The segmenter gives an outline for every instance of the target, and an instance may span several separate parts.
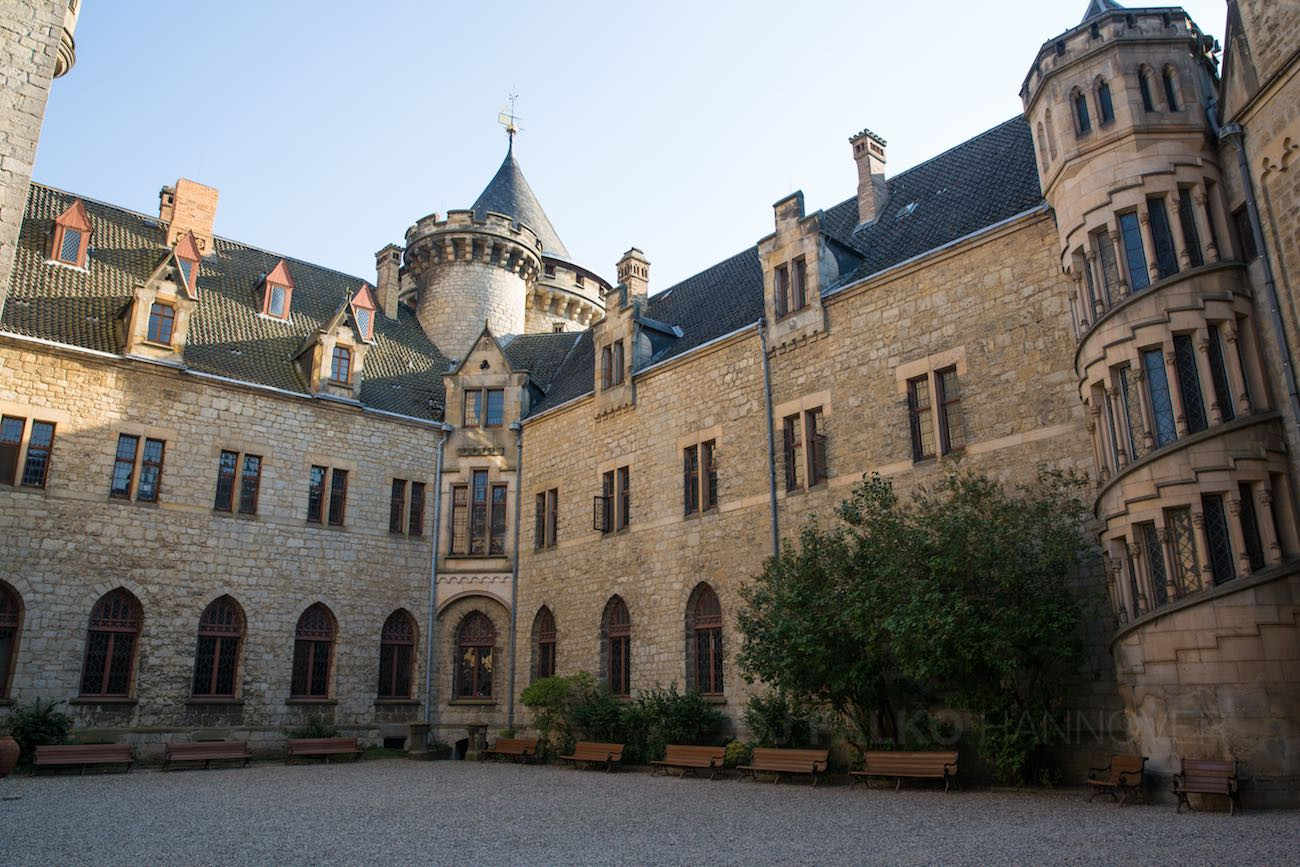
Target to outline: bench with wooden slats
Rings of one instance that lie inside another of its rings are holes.
[[[1188,799],[1188,794],[1216,794],[1225,796],[1229,799],[1230,814],[1235,814],[1235,810],[1239,805],[1239,781],[1237,771],[1237,762],[1233,760],[1211,760],[1183,759],[1181,763],[1181,773],[1174,776],[1174,792],[1179,800],[1175,812],[1180,812],[1185,805],[1189,810],[1193,809]]]
[[[245,766],[252,755],[246,741],[233,740],[228,741],[166,742],[164,749],[164,770],[173,762],[203,762],[205,768],[210,768],[212,761],[233,760],[241,761]]]
[[[1097,796],[1104,794],[1109,795],[1123,805],[1126,801],[1129,793],[1141,790],[1144,783],[1144,769],[1147,758],[1143,756],[1123,755],[1112,755],[1109,763],[1106,767],[1090,769],[1087,782],[1092,789],[1089,799],[1090,803]]]
[[[87,765],[109,765],[124,764],[128,773],[134,761],[132,746],[128,744],[96,744],[94,745],[36,745],[32,774],[40,767],[78,767],[81,774]]]
[[[604,764],[607,771],[611,771],[615,765],[621,762],[624,748],[623,744],[595,742],[578,742],[575,746],[572,754],[558,757],[564,761],[568,761],[576,767],[580,763],[593,765]]]
[[[896,779],[896,790],[901,786],[902,778],[939,779],[944,780],[945,792],[949,790],[951,778],[956,775],[958,768],[958,753],[954,751],[869,751],[864,754],[863,770],[850,772],[853,779],[852,789],[859,782],[869,782],[870,777],[892,777]]]
[[[664,759],[650,762],[656,771],[663,770],[666,774],[668,768],[681,768],[683,777],[699,770],[708,770],[712,781],[723,767],[725,747],[682,745],[667,745]]]
[[[295,757],[323,757],[327,763],[331,756],[344,755],[359,759],[360,749],[357,737],[342,737],[340,738],[310,738],[288,739],[287,744],[286,764]]]
[[[500,737],[492,747],[480,751],[479,756],[481,760],[490,756],[496,758],[510,758],[516,760],[527,761],[536,757],[538,738],[512,738]]]
[[[828,750],[791,749],[773,748],[755,748],[750,761],[747,765],[737,766],[743,780],[747,776],[755,780],[758,773],[772,774],[774,784],[780,781],[781,776],[794,774],[811,776],[813,787],[818,782],[818,774],[827,771]]]

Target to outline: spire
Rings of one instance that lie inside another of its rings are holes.
[[[544,253],[566,259],[570,256],[526,180],[513,154],[513,134],[506,156],[498,171],[471,207],[478,216],[490,211],[507,215],[531,229],[542,242]]]
[[[1086,23],[1093,18],[1110,11],[1124,9],[1121,5],[1113,0],[1090,0],[1089,4],[1081,23]]]

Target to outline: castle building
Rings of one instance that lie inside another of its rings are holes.
[[[806,519],[826,520],[864,473],[880,472],[905,489],[933,481],[955,461],[1010,482],[1030,480],[1042,464],[1088,474],[1102,568],[1084,580],[1110,603],[1088,626],[1089,667],[1071,704],[1095,723],[1078,763],[1110,748],[1140,750],[1157,776],[1175,772],[1179,756],[1243,760],[1258,802],[1295,802],[1300,772],[1300,511],[1296,504],[1300,414],[1295,377],[1300,230],[1300,10],[1262,0],[1229,1],[1224,52],[1178,7],[1132,9],[1092,0],[1080,23],[1041,45],[1020,88],[1025,112],[908,170],[888,175],[886,139],[866,129],[848,140],[860,181],[854,196],[812,211],[798,192],[774,203],[772,233],[679,284],[652,292],[650,258],[634,246],[615,264],[613,282],[571,257],[524,176],[511,142],[500,168],[470,208],[425,216],[377,254],[375,275],[354,277],[216,235],[218,191],[185,178],[162,190],[157,214],[142,214],[6,175],[4,197],[27,197],[22,222],[0,220],[6,293],[0,327],[0,706],[32,697],[66,701],[81,730],[154,748],[163,739],[219,733],[269,745],[316,715],[371,742],[405,743],[425,723],[447,743],[529,722],[518,695],[536,677],[590,670],[619,695],[673,682],[697,688],[736,724],[752,691],[735,665],[740,587]],[[32,3],[26,34],[50,49],[2,68],[9,82],[54,76],[63,4]],[[29,115],[4,114],[10,142],[33,139]]]

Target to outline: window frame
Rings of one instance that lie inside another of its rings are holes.
[[[689,603],[690,627],[688,638],[690,645],[688,649],[689,665],[687,673],[691,687],[699,691],[702,696],[717,698],[725,694],[725,652],[723,644],[723,618],[720,600],[716,592],[709,584],[702,582],[695,590]],[[701,655],[701,648],[707,649],[707,654]]]
[[[141,603],[133,594],[121,586],[102,595],[92,607],[86,633],[79,690],[79,697],[98,699],[129,699],[133,692],[143,620]],[[97,674],[99,690],[87,688],[95,684],[88,679],[92,676],[89,666],[91,661],[92,645],[98,635],[104,635],[104,661]],[[126,672],[122,673],[115,670],[114,661],[122,662],[117,653],[120,642],[128,640],[126,636],[130,638],[125,661]],[[116,674],[122,674],[123,690],[109,691]]]
[[[797,412],[793,414],[784,416],[782,420],[782,435],[786,493],[802,490],[803,486],[800,480],[799,468],[803,452],[802,441],[801,413]]]
[[[16,670],[22,632],[24,610],[19,592],[4,581],[0,581],[0,647],[8,646],[4,655],[0,657],[0,699],[8,698],[14,675]]]
[[[295,628],[294,651],[291,668],[290,699],[296,701],[328,701],[332,696],[338,631],[337,620],[330,609],[322,603],[317,602],[309,606],[300,615]],[[324,688],[322,692],[314,689],[320,645],[325,645],[325,673],[323,678]],[[315,611],[320,613],[325,625],[324,629],[310,622],[303,626],[307,616]],[[299,678],[300,658],[303,662],[302,690],[299,690]]]
[[[387,617],[381,629],[380,655],[376,698],[382,701],[398,701],[409,700],[414,697],[415,653],[418,642],[414,620],[406,609],[398,609]],[[406,676],[402,677],[403,670]]]
[[[407,517],[407,535],[414,538],[424,536],[424,516],[426,497],[426,483],[418,480],[411,480]]]
[[[940,454],[947,455],[963,451],[966,444],[963,409],[961,405],[960,381],[956,364],[934,371],[936,421],[938,425],[938,435]],[[945,384],[945,377],[950,374],[956,386],[956,396],[949,396]],[[955,428],[958,433],[955,446],[953,434]],[[956,424],[952,423],[955,414]]]
[[[389,531],[390,535],[403,535],[404,531],[407,512],[407,488],[408,484],[407,479],[393,478],[390,484],[390,516]]]
[[[228,595],[223,595],[209,603],[201,614],[196,635],[196,644],[190,696],[192,700],[234,700],[239,693],[239,678],[241,667],[241,653],[245,629],[245,619],[238,603]],[[200,660],[204,654],[205,643],[210,644],[211,667],[208,673],[206,692],[199,689],[200,675]],[[218,684],[223,678],[223,664],[228,660],[230,668],[228,673],[231,686],[228,692],[217,691]],[[231,612],[234,617],[233,627],[229,619],[219,622],[215,614]],[[235,645],[228,655],[222,655],[228,641]]]
[[[158,346],[173,348],[177,313],[175,305],[155,299],[151,304],[147,319],[146,342]]]
[[[558,507],[558,488],[551,488],[538,492],[535,497],[534,550],[542,550],[555,547],[557,543]]]
[[[352,348],[335,343],[332,349],[329,378],[329,384],[333,385],[350,387],[352,383]],[[345,378],[339,379],[340,367]]]
[[[931,397],[929,385],[930,373],[919,375],[906,380],[913,463],[919,463],[937,458],[938,453],[937,442],[932,426],[933,416],[933,401]],[[930,450],[926,451],[926,430],[929,430]],[[924,405],[920,399],[924,395]]]
[[[457,626],[453,697],[455,701],[495,701],[496,651],[497,629],[491,618],[481,611],[476,609],[467,613]],[[470,668],[465,670],[467,651],[472,652]],[[468,632],[471,626],[477,627],[480,621],[485,625],[475,633]],[[486,680],[486,692],[482,689]]]
[[[530,683],[543,678],[555,676],[557,671],[557,629],[553,612],[547,605],[542,605],[534,619],[534,656],[530,674]]]
[[[629,608],[621,596],[615,595],[607,601],[602,619],[602,628],[605,660],[603,665],[606,685],[614,696],[621,698],[631,697],[631,676],[630,643],[632,627]],[[615,667],[616,659],[619,664],[617,673]]]

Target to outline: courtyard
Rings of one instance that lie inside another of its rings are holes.
[[[875,789],[668,778],[627,770],[611,774],[547,767],[392,759],[327,765],[257,765],[244,769],[12,777],[0,781],[0,864],[362,864],[421,863],[496,864],[648,863],[665,864],[742,863],[1294,863],[1300,811],[1175,814],[1171,805],[1118,807],[1104,800],[1089,805],[1081,791],[958,790],[946,795],[929,787]]]

